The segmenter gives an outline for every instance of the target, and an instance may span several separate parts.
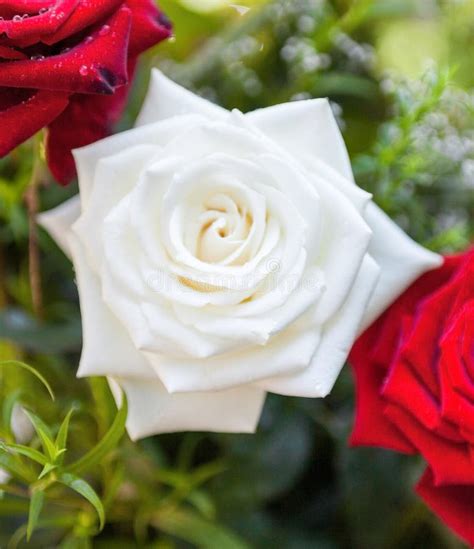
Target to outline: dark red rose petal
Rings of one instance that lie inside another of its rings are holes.
[[[78,4],[80,0],[57,0],[46,12],[30,16],[24,17],[25,11],[18,14],[11,19],[5,19],[0,22],[0,34],[5,33],[9,39],[20,39],[32,36],[40,36],[44,34],[51,34],[58,30],[67,20],[71,15]]]
[[[89,40],[85,39],[81,44],[73,48],[69,52],[43,59],[28,60],[3,63],[0,73],[0,86],[20,88],[28,88],[83,93],[112,94],[117,87],[127,83],[127,57],[128,43],[131,20],[131,14],[128,8],[122,7],[107,21],[109,28],[107,33],[103,33],[99,27],[91,36]]]
[[[418,450],[430,465],[434,475],[436,485],[461,484],[474,483],[474,463],[471,457],[468,443],[455,443],[439,436],[423,427],[413,415],[397,406],[388,404],[384,411],[387,418],[393,422]]]
[[[75,172],[71,149],[86,145],[109,134],[124,108],[128,89],[128,77],[141,53],[170,35],[170,23],[161,13],[153,0],[0,0],[0,119],[1,155],[5,153],[49,122],[47,154],[53,172],[62,183],[69,181]],[[38,106],[38,111],[29,116],[33,105]],[[10,131],[15,116],[17,126]]]
[[[440,344],[441,352],[441,369],[447,377],[443,378],[450,386],[468,399],[474,404],[474,379],[470,376],[469,364],[474,358],[470,356],[469,349],[474,343],[474,333],[472,333],[472,327],[474,324],[474,299],[467,302],[459,311],[459,313],[444,336]],[[444,382],[442,387],[446,389]]]
[[[2,108],[8,104],[6,99],[0,101],[0,156],[4,156],[17,146],[34,135],[37,132],[57,117],[66,107],[68,103],[68,95],[60,92],[38,91],[25,100],[7,108]]]
[[[444,323],[440,322],[440,318],[444,319],[456,297],[457,291],[456,282],[452,280],[421,302],[417,309],[417,316],[410,334],[403,343],[401,354],[413,367],[422,384],[439,400],[440,394],[439,374],[437,366],[439,358],[439,343],[443,335]]]
[[[466,370],[466,374],[469,378],[470,382],[474,385],[474,319],[472,322],[468,322],[465,326],[465,331],[462,344],[462,354],[463,362],[465,366]],[[470,314],[474,315],[474,304],[472,308]],[[472,276],[474,280],[474,271]]]
[[[376,444],[380,446],[396,448],[400,437],[405,437],[430,465],[416,490],[443,520],[470,543],[474,544],[474,278],[474,249],[463,254],[446,258],[443,266],[424,275],[417,281],[359,338],[350,356],[356,375],[356,419],[352,441],[358,444]],[[383,410],[384,420],[379,419]]]
[[[27,56],[22,52],[10,47],[0,45],[0,59],[13,60],[27,59]]]
[[[434,483],[433,473],[428,468],[415,488],[417,492],[436,514],[440,516],[442,520],[470,545],[474,546],[474,485],[455,485],[438,487]]]
[[[458,431],[464,433],[461,437],[465,439],[465,433],[470,432],[472,433],[468,440],[471,440],[474,435],[474,403],[466,399],[464,395],[456,391],[448,385],[450,381],[447,372],[442,375],[446,378],[443,397],[443,405],[442,412],[445,419],[450,421],[453,424],[457,425]]]
[[[75,164],[70,150],[87,145],[104,137],[111,133],[113,125],[119,118],[126,101],[129,86],[124,86],[111,96],[77,95],[73,96],[67,109],[49,125],[46,148],[48,164],[51,171],[58,182],[65,185],[75,176]]]
[[[416,374],[413,366],[400,357],[390,371],[386,379],[382,392],[386,402],[390,402],[398,406],[411,413],[425,428],[434,432],[439,436],[444,437],[454,442],[462,442],[463,438],[460,434],[456,424],[446,420],[442,414],[441,403],[430,393],[428,388]]]
[[[377,367],[373,361],[367,359],[367,354],[366,350],[371,348],[371,342],[377,330],[377,326],[373,326],[361,337],[353,348],[349,360],[355,372],[356,384],[356,410],[355,423],[349,443],[354,446],[379,446],[405,453],[416,453],[416,449],[412,445],[383,413],[386,404],[384,399],[381,395],[381,390],[385,377],[385,373],[382,369]]]
[[[130,39],[130,56],[134,57],[165,39],[171,35],[171,26],[168,20],[162,18],[162,14],[152,2],[144,2],[141,0],[126,0],[126,3],[130,8],[132,12],[132,23]]]
[[[382,391],[383,396],[387,400],[385,401],[394,403],[415,415],[420,422],[428,429],[436,429],[440,422],[440,404],[430,392],[426,385],[415,375],[407,362],[399,358],[391,369],[385,381]]]
[[[74,11],[67,21],[54,34],[50,34],[42,37],[42,42],[49,45],[55,44],[82,31],[87,28],[110,17],[119,7],[123,2],[123,0],[90,0],[87,2],[81,2]]]
[[[17,14],[38,14],[41,10],[46,9],[55,4],[54,0],[0,0],[0,16],[6,18],[10,18]]]

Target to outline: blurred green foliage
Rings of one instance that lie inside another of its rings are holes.
[[[40,319],[34,313],[28,263],[30,229],[24,197],[32,173],[33,143],[25,143],[0,164],[0,547],[23,547],[31,535],[29,547],[96,548],[240,548],[325,549],[454,548],[462,546],[410,492],[422,468],[418,460],[379,450],[351,450],[346,446],[353,413],[353,385],[347,368],[330,397],[322,401],[269,396],[257,435],[178,434],[155,437],[133,444],[124,433],[125,402],[119,412],[103,379],[75,380],[81,341],[79,308],[71,265],[46,234],[40,233],[43,312]],[[226,107],[246,111],[284,101],[328,95],[347,142],[358,182],[414,238],[437,251],[450,252],[465,248],[474,236],[474,7],[474,0],[273,0],[196,2],[191,0],[161,0],[162,6],[175,23],[175,40],[154,50],[142,63],[121,128],[131,127],[144,95],[151,65],[156,65],[189,88]],[[77,191],[74,185],[66,190],[48,183],[40,189],[43,210],[62,202]]]

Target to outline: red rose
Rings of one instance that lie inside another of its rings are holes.
[[[75,170],[71,149],[86,145],[107,135],[123,110],[128,89],[127,85],[133,72],[138,55],[170,35],[170,23],[156,8],[153,0],[0,0],[0,156],[3,156],[44,127],[48,125],[47,154],[49,166],[58,181],[65,184],[74,176]]]
[[[358,339],[350,356],[356,378],[356,418],[351,440],[352,445],[374,445],[409,453],[420,453],[429,465],[417,486],[417,492],[445,522],[470,544],[474,546],[474,249],[464,254],[446,258],[443,266],[422,276]]]

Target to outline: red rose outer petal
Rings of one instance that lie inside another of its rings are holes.
[[[11,19],[5,19],[0,22],[0,35],[4,33],[11,39],[18,39],[27,38],[31,36],[40,36],[44,34],[51,34],[60,28],[67,20],[71,15],[78,4],[79,0],[57,0],[48,11],[44,13],[23,18],[19,20]],[[17,15],[23,15],[25,12]]]
[[[440,516],[446,523],[450,527],[469,543],[472,546],[474,546],[474,486],[459,485],[441,486],[435,486],[433,474],[428,467],[416,487],[416,491],[434,512]]]
[[[86,3],[81,2],[68,19],[54,34],[49,34],[41,38],[42,42],[49,45],[55,44],[77,33],[98,22],[103,21],[115,12],[123,2],[123,0],[91,0]]]
[[[30,88],[57,91],[108,94],[114,93],[114,88],[127,82],[127,63],[128,43],[131,21],[131,14],[129,8],[123,7],[114,14],[107,22],[110,28],[108,32],[104,33],[99,29],[93,34],[90,41],[85,40],[79,45],[73,48],[69,52],[39,60],[25,60],[3,63],[0,73],[0,86],[19,88]]]
[[[10,47],[0,45],[0,59],[13,60],[27,59],[27,56],[22,52]]]
[[[132,23],[130,39],[130,56],[133,58],[156,44],[169,37],[172,33],[171,26],[168,22],[164,23],[160,12],[154,4],[150,2],[144,2],[141,0],[126,0],[126,5],[128,5],[132,12]]]
[[[41,9],[50,7],[53,0],[0,0],[0,15],[9,18],[16,14],[37,14]]]
[[[366,342],[370,339],[372,327],[355,344],[350,356],[350,362],[355,372],[356,394],[356,413],[354,426],[349,442],[353,446],[379,446],[409,454],[416,454],[416,449],[400,431],[383,414],[386,403],[380,392],[385,376],[384,371],[374,366],[373,362],[365,359],[365,352]]]
[[[85,95],[78,94],[73,96],[67,109],[49,125],[46,143],[46,154],[49,167],[54,176],[59,183],[65,185],[75,176],[75,164],[70,150],[87,145],[104,137],[110,133],[113,125],[121,114],[128,94],[128,86],[123,86],[117,90],[115,94],[111,96]]]
[[[69,106],[60,117],[50,125],[48,135],[46,147],[48,163],[51,171],[57,180],[64,185],[75,175],[75,166],[71,151],[100,139],[111,133],[112,127],[118,120],[123,110],[129,90],[129,86],[123,86],[117,90],[113,96],[104,97],[94,96],[73,96]],[[130,61],[128,70],[131,80],[135,67],[136,57],[152,45],[169,36],[171,32],[169,26],[163,26],[159,21],[160,13],[154,4],[133,0],[128,0],[127,4],[132,12],[131,34],[129,48]],[[71,123],[75,129],[74,133],[70,131]]]
[[[0,67],[0,135],[2,139],[0,154],[4,155],[42,127],[48,124],[47,155],[51,170],[62,183],[66,183],[76,174],[71,149],[86,145],[109,134],[124,109],[129,86],[129,78],[133,73],[138,55],[171,34],[171,25],[152,0],[0,0]],[[40,108],[34,116],[26,115],[35,103]],[[13,116],[17,117],[15,127],[11,130]]]
[[[428,273],[421,277],[358,339],[350,356],[356,378],[356,417],[352,443],[396,448],[400,441],[399,436],[406,437],[430,465],[416,490],[440,517],[463,538],[474,545],[474,281],[474,248],[465,253],[445,258],[443,266]],[[382,409],[385,421],[379,418]]]
[[[4,110],[0,111],[0,156],[4,156],[20,143],[28,139],[41,129],[48,124],[64,111],[68,104],[68,94],[59,92],[39,91],[28,99]]]
[[[436,485],[463,484],[474,483],[474,463],[467,443],[456,443],[441,437],[425,428],[409,413],[396,405],[387,405],[384,412],[387,418],[391,420],[419,451],[430,465],[433,472]]]
[[[461,308],[458,316],[453,322],[450,328],[441,341],[441,369],[445,370],[451,385],[461,394],[474,403],[474,380],[471,375],[468,363],[474,361],[474,356],[469,356],[470,347],[474,347],[474,333],[470,329],[474,323],[474,300],[470,300],[465,306]]]

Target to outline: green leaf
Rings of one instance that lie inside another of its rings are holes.
[[[1,449],[22,455],[44,466],[49,462],[46,456],[37,450],[33,448],[19,444],[8,444],[0,443],[0,449]]]
[[[99,497],[92,487],[87,482],[73,474],[67,473],[63,473],[58,479],[58,481],[67,486],[84,497],[88,501],[93,505],[97,512],[99,519],[100,529],[103,529],[105,522],[105,513],[103,505]]]
[[[43,385],[47,390],[50,395],[52,400],[56,399],[55,398],[54,393],[51,387],[43,375],[39,373],[36,369],[29,365],[23,362],[15,360],[8,360],[4,361],[0,361],[0,367],[5,366],[14,366],[19,367],[25,369],[35,376]]]
[[[53,439],[52,434],[48,426],[37,416],[29,410],[25,409],[25,413],[30,420],[38,435],[49,460],[53,462],[56,457],[56,447]]]
[[[27,530],[27,540],[29,541],[37,524],[44,502],[45,495],[43,491],[38,490],[33,492],[30,502],[28,521]]]
[[[212,499],[207,493],[203,491],[196,490],[187,496],[187,500],[199,511],[201,515],[209,519],[215,518],[216,513],[216,509],[214,503]]]
[[[63,463],[64,458],[64,454],[66,450],[66,446],[69,428],[70,420],[73,413],[75,409],[72,407],[64,419],[60,427],[55,441],[56,447],[56,454],[55,461],[59,464]]]
[[[106,433],[109,427],[112,423],[117,413],[117,406],[111,392],[108,382],[105,378],[97,377],[91,377],[87,379],[93,398],[95,410],[93,414],[96,419],[101,435]]]
[[[153,518],[153,524],[162,531],[175,536],[183,540],[196,545],[203,549],[248,549],[248,545],[234,534],[223,527],[214,523],[204,519],[195,513],[179,509],[167,509],[163,511],[155,514]]]
[[[67,472],[77,474],[83,471],[88,470],[100,463],[104,456],[116,446],[124,434],[128,410],[127,400],[125,395],[123,395],[123,401],[121,409],[119,410],[111,427],[99,443],[80,459],[66,468]]]
[[[38,480],[40,480],[43,478],[52,471],[58,468],[58,465],[50,463],[47,463],[44,467],[39,476],[38,475]]]
[[[28,483],[34,481],[36,477],[32,472],[32,471],[26,468],[11,455],[6,452],[0,452],[0,467],[8,471],[11,475]]]

